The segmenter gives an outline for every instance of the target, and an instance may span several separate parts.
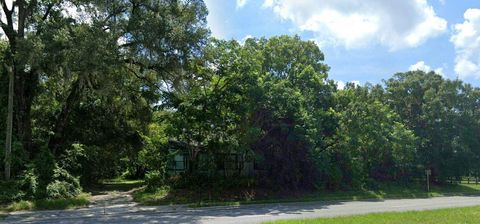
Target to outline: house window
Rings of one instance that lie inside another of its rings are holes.
[[[186,169],[185,162],[186,164],[185,157],[185,156],[181,154],[178,154],[174,156],[173,170],[176,172],[179,171],[184,171]]]

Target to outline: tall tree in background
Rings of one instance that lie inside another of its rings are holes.
[[[399,116],[390,107],[379,100],[372,93],[374,88],[370,87],[361,87],[353,85],[347,85],[346,89],[338,92],[337,95],[339,103],[336,108],[339,113],[340,120],[337,135],[338,141],[334,146],[336,153],[340,153],[349,159],[344,167],[351,167],[347,170],[342,170],[343,181],[355,185],[359,183],[371,182],[372,180],[379,181],[405,180],[412,174],[408,172],[414,164],[414,158],[417,146],[415,134],[403,125]]]
[[[32,67],[28,66],[27,59],[31,49],[26,38],[26,31],[31,25],[40,20],[45,21],[50,11],[48,7],[44,9],[38,9],[38,5],[37,1],[28,1],[23,0],[15,1],[10,1],[2,0],[0,3],[3,11],[2,16],[6,21],[1,20],[0,24],[4,33],[7,37],[9,50],[7,61],[12,67],[15,85],[14,91],[15,97],[16,130],[17,134],[22,141],[24,148],[30,151],[32,147],[31,136],[32,132],[30,115],[31,107],[35,93],[35,87],[38,81],[38,76]],[[44,13],[38,19],[39,13]],[[54,3],[50,3],[52,8]],[[38,12],[34,13],[37,9]]]
[[[152,81],[163,80],[171,85],[180,82],[182,65],[193,54],[197,52],[208,32],[205,26],[206,8],[202,1],[107,1],[29,1],[23,0],[13,1],[13,5],[7,6],[8,1],[2,0],[1,4],[6,21],[1,21],[1,26],[7,38],[10,52],[8,60],[12,63],[16,86],[15,91],[16,131],[26,151],[32,151],[31,111],[33,100],[38,93],[39,77],[43,80],[57,73],[72,77],[81,74],[88,79],[102,68],[100,65],[127,66],[130,71],[146,81],[154,71],[158,78]],[[82,82],[92,82],[82,78],[77,80],[73,78],[70,89],[71,97],[66,97],[66,103],[58,116],[50,146],[55,148],[65,123],[68,119],[70,104],[83,86]],[[77,46],[76,41],[93,43],[89,46]]]
[[[458,80],[445,80],[439,75],[432,72],[414,71],[396,74],[386,82],[386,101],[400,116],[404,124],[419,137],[420,142],[416,158],[418,164],[433,171],[433,180],[440,182],[459,180],[463,176],[469,176],[475,166],[471,159],[478,156],[479,139],[478,124],[478,89],[465,84]]]
[[[12,142],[13,120],[13,106],[14,90],[13,92],[14,86],[14,77],[13,73],[11,69],[8,65],[5,65],[8,78],[9,82],[8,87],[8,101],[7,112],[6,129],[5,152],[4,163],[5,161],[5,180],[10,180],[11,176],[11,164]]]
[[[113,150],[120,147],[111,144],[112,136],[127,140],[122,148],[139,148],[137,136],[150,121],[153,108],[160,100],[162,93],[172,91],[176,88],[181,88],[189,61],[200,54],[209,32],[206,26],[207,10],[202,0],[185,1],[181,0],[157,1],[144,0],[126,1],[122,0],[106,1],[87,0],[83,1],[71,0],[18,0],[9,5],[9,1],[1,0],[2,16],[1,26],[6,39],[8,51],[4,60],[11,65],[15,84],[13,135],[21,144],[22,149],[33,158],[39,149],[46,148],[59,159],[73,143],[87,143],[94,148],[100,146]],[[92,122],[89,127],[83,118]],[[112,155],[127,155],[122,153],[112,153]]]

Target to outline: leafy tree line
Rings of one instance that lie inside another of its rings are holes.
[[[2,18],[2,74],[1,103],[7,107],[8,69],[14,77],[13,144],[5,144],[12,152],[12,157],[4,160],[2,152],[2,161],[11,161],[12,176],[15,182],[6,182],[8,190],[15,184],[24,191],[19,197],[62,197],[57,194],[46,194],[48,188],[68,193],[75,188],[78,176],[84,184],[120,174],[128,167],[143,167],[136,163],[138,151],[143,147],[142,135],[151,121],[154,108],[165,88],[172,88],[182,81],[185,68],[191,59],[197,56],[205,44],[209,31],[205,28],[207,11],[203,1],[179,1],[175,0],[161,1],[139,0],[126,1],[66,0],[16,0],[11,6],[5,1],[0,1]],[[5,137],[6,123],[2,122],[1,134]],[[74,178],[56,178],[58,172]],[[7,117],[7,110],[2,106],[2,118]]]
[[[172,183],[171,175],[167,172],[171,156],[172,142],[183,145],[188,152],[189,170],[183,175],[185,180],[215,181],[211,176],[199,180],[198,166],[214,169],[217,163],[215,155],[237,153],[260,164],[263,170],[252,177],[258,186],[292,189],[333,189],[358,187],[383,181],[408,182],[421,177],[425,169],[432,169],[434,182],[456,181],[465,176],[480,176],[478,161],[480,154],[479,89],[458,80],[447,80],[434,73],[414,72],[398,73],[380,85],[347,85],[345,89],[338,89],[334,81],[328,78],[329,66],[323,63],[324,55],[315,43],[302,40],[296,36],[249,39],[242,43],[211,38],[206,27],[207,10],[202,0],[129,0],[98,1],[94,0],[18,0],[11,6],[0,0],[5,18],[1,25],[4,35],[0,45],[2,63],[0,81],[0,116],[6,121],[8,116],[8,97],[13,96],[13,142],[2,142],[7,153],[11,147],[11,157],[2,152],[1,158],[10,169],[13,180],[1,183],[11,189],[14,184],[20,191],[1,193],[0,200],[13,200],[23,198],[58,198],[76,196],[83,186],[111,177],[145,178],[153,186]],[[14,95],[8,93],[9,75],[14,77]],[[7,123],[0,122],[0,135],[7,136]],[[213,155],[212,159],[199,163],[202,154]]]

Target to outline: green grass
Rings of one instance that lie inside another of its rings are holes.
[[[18,211],[25,210],[48,210],[65,209],[83,207],[87,206],[89,203],[90,194],[83,193],[78,196],[74,198],[66,199],[59,199],[51,200],[47,199],[31,201],[22,200],[20,201],[11,203],[0,208],[0,217],[1,215],[1,211],[6,212]]]
[[[383,213],[378,213],[363,215],[341,217],[313,219],[309,220],[304,219],[298,220],[286,220],[274,222],[266,222],[269,224],[353,224],[399,224],[456,224],[460,223],[465,224],[475,224],[480,222],[480,206],[473,207],[457,208],[426,211],[404,212],[397,213],[393,212]]]
[[[169,202],[163,199],[168,196],[168,195],[170,191],[170,187],[161,187],[151,191],[146,191],[145,188],[140,189],[132,193],[133,200],[140,203],[144,205],[160,205],[169,204]]]
[[[93,195],[101,193],[107,191],[129,191],[133,189],[142,187],[144,185],[144,181],[142,180],[128,180],[120,178],[115,178],[117,179],[108,179],[100,181],[100,183],[96,185],[88,187],[85,189],[87,192],[91,192]]]
[[[134,185],[139,186],[137,185],[142,185],[144,184],[144,180],[129,180],[120,178],[116,178],[114,179],[110,179],[102,180],[101,183],[105,185]]]
[[[260,192],[254,189],[248,190],[239,190],[235,192],[227,192],[220,190],[201,190],[197,189],[191,190],[172,190],[167,187],[161,187],[153,191],[147,191],[143,188],[133,193],[134,200],[142,204],[147,205],[186,204],[192,207],[219,206],[228,206],[244,204],[274,203],[285,202],[319,201],[338,200],[388,199],[401,198],[418,198],[448,196],[475,195],[480,195],[480,185],[470,184],[446,185],[432,185],[430,193],[426,193],[423,185],[417,184],[406,186],[402,186],[391,184],[383,184],[378,187],[378,190],[365,189],[357,190],[327,192],[329,191],[309,192],[300,192],[280,193],[264,191]]]

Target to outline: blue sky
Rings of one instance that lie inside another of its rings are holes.
[[[331,67],[329,78],[342,82],[358,81],[362,83],[380,83],[383,79],[387,79],[397,72],[420,69],[437,71],[447,78],[453,79],[457,77],[476,86],[480,86],[480,0],[204,0],[209,10],[208,23],[214,37],[225,39],[235,39],[241,41],[248,37],[268,37],[285,34],[301,36],[304,40],[314,40],[325,54],[327,64]]]

